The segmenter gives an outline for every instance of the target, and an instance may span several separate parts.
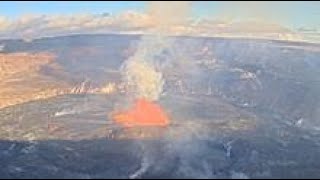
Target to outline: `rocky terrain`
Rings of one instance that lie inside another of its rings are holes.
[[[47,53],[25,53],[10,53],[8,54],[4,53],[0,54],[0,84],[1,88],[0,93],[1,100],[0,103],[0,107],[4,107],[21,103],[33,100],[55,96],[58,91],[66,87],[66,83],[60,82],[47,76],[42,75],[40,71],[43,66],[50,66],[54,67],[54,55]]]
[[[320,146],[320,99],[319,88],[320,44],[252,39],[237,39],[182,37],[177,38],[173,46],[158,57],[167,65],[163,74],[166,80],[164,91],[158,102],[169,115],[171,123],[167,128],[138,128],[124,129],[113,122],[109,115],[118,105],[122,99],[120,66],[134,51],[140,36],[134,35],[78,35],[72,36],[45,38],[27,42],[16,40],[2,40],[2,67],[0,85],[0,178],[7,178],[135,178],[293,178],[318,178]]]
[[[2,53],[0,56],[0,86],[1,88],[0,93],[1,99],[0,104],[0,108],[21,103],[53,97],[60,95],[67,94],[99,93],[110,93],[115,90],[114,84],[110,83],[100,87],[92,87],[89,82],[85,81],[76,83],[70,83],[71,81],[60,79],[49,74],[42,72],[46,69],[53,73],[67,76],[65,72],[63,72],[63,68],[56,63],[54,54],[50,53],[7,53],[9,54]]]

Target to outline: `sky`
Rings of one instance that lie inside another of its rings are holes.
[[[146,1],[107,1],[103,2],[99,1],[50,1],[46,2],[32,1],[28,2],[22,1],[23,2],[15,1],[0,1],[0,16],[5,16],[9,18],[15,18],[25,14],[66,14],[89,13],[97,14],[102,13],[106,13],[115,14],[130,10],[133,11],[143,12],[146,7]],[[294,28],[307,27],[312,28],[320,26],[320,2],[306,2],[300,1],[293,2],[276,2],[264,3],[271,7],[261,8],[258,11],[266,11],[266,14],[269,10],[272,15],[276,8],[279,12],[275,13],[275,18],[292,17],[282,21],[285,26]],[[232,2],[228,4],[223,2],[215,1],[208,2],[202,1],[192,3],[192,17],[213,17],[225,10],[224,6],[233,6]],[[248,14],[232,9],[229,14],[233,14],[239,18],[247,18]],[[249,9],[251,8],[246,9],[246,2],[244,2],[243,11],[251,11],[255,8]]]
[[[320,41],[320,2],[316,1],[258,1],[208,1],[192,1],[189,3],[184,2],[178,3],[160,2],[150,9],[150,4],[146,1],[0,1],[0,38],[15,38],[32,39],[47,36],[56,36],[68,34],[81,33],[147,33],[154,32],[154,28],[160,24],[178,17],[185,11],[188,17],[182,19],[189,19],[188,24],[172,24],[167,29],[170,34],[178,35],[231,36],[260,36],[268,37],[272,36],[282,39],[301,39],[301,29],[305,32],[313,32],[308,34],[308,39]],[[156,16],[152,15],[153,11]]]

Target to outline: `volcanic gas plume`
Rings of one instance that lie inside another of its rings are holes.
[[[114,120],[126,127],[131,126],[164,126],[170,124],[167,116],[163,109],[158,105],[156,103],[163,91],[163,87],[165,80],[162,73],[163,68],[164,68],[156,57],[161,54],[164,50],[171,48],[173,42],[166,34],[172,25],[181,24],[186,18],[189,2],[166,2],[165,4],[161,2],[150,2],[148,12],[153,19],[157,19],[153,28],[153,32],[151,36],[145,36],[140,39],[137,50],[134,55],[127,60],[121,67],[121,71],[123,75],[123,79],[127,87],[129,96],[133,97],[135,101],[132,108],[124,112],[115,114],[113,117]],[[180,9],[181,13],[177,13],[176,9]]]

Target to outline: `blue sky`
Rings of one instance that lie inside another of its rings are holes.
[[[96,14],[101,13],[108,13],[117,14],[127,10],[144,11],[147,3],[143,1],[108,1],[104,2],[96,1],[81,1],[77,2],[59,1],[42,2],[36,1],[32,2],[20,2],[16,1],[14,2],[10,1],[6,2],[0,1],[0,16],[5,16],[11,18],[15,18],[25,14],[64,14],[87,13],[92,13]],[[287,17],[286,20],[282,21],[283,25],[294,28],[305,27],[309,27],[311,28],[320,26],[320,2],[301,2],[280,2],[277,6],[278,16],[282,16],[281,12]],[[206,2],[194,2],[192,5],[192,15],[196,17],[216,17],[223,7],[221,2]],[[238,16],[244,16],[242,13]],[[267,13],[269,9],[265,9]],[[231,9],[229,13],[233,13]],[[272,6],[270,10],[273,10]]]

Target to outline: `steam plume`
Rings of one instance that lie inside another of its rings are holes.
[[[171,39],[166,36],[166,34],[171,26],[178,24],[183,24],[186,19],[189,6],[189,2],[150,2],[148,8],[148,13],[155,19],[153,33],[155,35],[149,36],[144,36],[139,43],[136,53],[126,61],[122,67],[123,76],[129,91],[133,93],[134,97],[142,97],[153,101],[158,100],[163,90],[163,86],[165,81],[162,75],[161,68],[159,65],[160,63],[156,56],[160,55],[165,49],[169,49],[172,45]]]

